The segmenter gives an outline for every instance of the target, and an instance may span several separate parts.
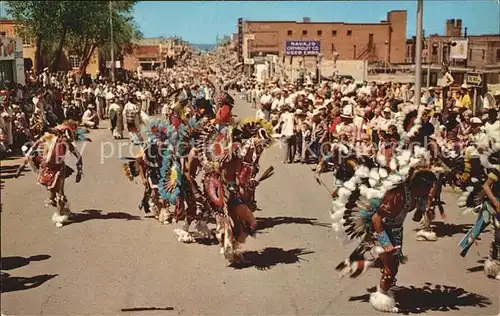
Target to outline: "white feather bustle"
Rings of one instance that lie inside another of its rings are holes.
[[[382,188],[387,191],[391,189],[395,184],[395,183],[389,180],[383,180],[382,183]]]
[[[340,187],[342,188],[339,188],[338,193],[337,191],[338,196],[341,201],[347,200],[351,193],[352,192],[348,189],[344,187]]]
[[[343,144],[342,143],[339,147],[341,153],[344,153],[342,154],[347,155],[349,153],[349,149]]]
[[[356,188],[356,177],[351,178],[348,182],[347,180],[344,184],[344,186],[345,188],[351,191],[354,191]]]
[[[385,156],[383,155],[377,155],[376,158],[376,160],[379,165],[384,167],[387,166],[387,160]]]
[[[336,223],[332,223],[332,228],[335,232],[339,232],[341,230],[341,226],[340,224],[335,222]]]
[[[381,167],[380,169],[379,167],[379,174],[380,178],[384,179],[385,178],[388,176],[388,173],[386,169]]]
[[[366,185],[362,184],[364,185],[360,185],[359,190],[360,190],[360,194],[363,196],[365,196],[368,189],[369,189]]]
[[[483,154],[482,154],[480,155],[479,156],[480,162],[483,167],[487,169],[490,169],[495,167],[490,163],[487,155]]]
[[[409,167],[414,167],[421,163],[421,159],[417,158],[411,158],[409,163]]]
[[[340,222],[340,221],[342,218],[344,214],[345,209],[340,211],[341,210],[335,211],[335,212],[331,214],[331,217],[330,215],[332,221],[335,222]]]
[[[402,182],[404,179],[400,176],[396,174],[393,174],[388,177],[388,180],[394,184],[398,184]]]
[[[401,168],[400,167],[399,174],[404,177],[405,177],[409,174],[410,168],[409,166],[405,166]]]
[[[380,179],[380,177],[379,172],[377,168],[374,168],[370,170],[370,174],[369,175],[370,179],[372,179],[378,182]]]
[[[370,171],[368,167],[364,166],[360,166],[355,172],[355,176],[361,178],[368,178],[369,176],[369,171]]]
[[[393,171],[397,170],[397,166],[396,159],[394,158],[392,158],[389,164],[390,169]]]
[[[379,182],[373,179],[371,177],[368,181],[370,185],[370,187],[375,187],[377,184]]]
[[[333,209],[334,211],[338,209],[345,208],[345,204],[346,204],[345,202],[338,200],[340,199],[335,199],[332,204]]]

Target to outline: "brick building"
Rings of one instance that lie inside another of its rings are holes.
[[[443,63],[449,64],[452,68],[461,68],[463,73],[469,71],[478,71],[483,72],[488,83],[495,84],[500,82],[500,34],[471,35],[467,35],[467,29],[462,27],[462,20],[448,19],[445,24],[445,31],[444,35],[432,34],[424,38],[422,60],[424,64],[430,64],[438,70]],[[463,51],[468,59],[450,59],[451,44],[465,40],[467,41],[467,51]],[[415,62],[415,38],[407,40],[405,63],[412,64]]]
[[[488,68],[488,66],[500,65],[500,34],[468,35],[462,31],[462,21],[459,19],[451,19],[446,21],[444,35],[432,34],[424,39],[423,62],[429,62],[433,64],[437,64],[448,63],[453,66],[467,67],[481,69]],[[450,48],[450,44],[457,40],[462,40],[467,39],[468,43],[467,60],[449,60]],[[406,55],[405,63],[414,63],[415,57],[415,38],[407,40]]]
[[[81,60],[81,57],[74,54],[64,49],[58,67],[59,71],[66,71],[79,68]],[[22,38],[24,62],[26,70],[31,70],[34,64],[35,58],[35,46],[34,39],[30,38]],[[16,22],[8,19],[0,19],[0,37],[19,37],[16,31]],[[94,75],[99,71],[99,54],[97,49],[96,49],[86,69],[87,74]]]
[[[392,63],[402,63],[405,59],[405,50],[407,15],[407,11],[391,11],[387,13],[387,19],[378,23],[355,23],[333,22],[313,22],[306,18],[301,22],[291,21],[243,21],[240,36],[240,58],[252,58],[260,54],[265,55],[277,55],[282,57],[285,49],[285,40],[305,40],[320,41],[320,50],[324,59],[332,59],[334,53],[339,53],[339,59],[353,60],[386,61]]]
[[[184,47],[188,44],[177,38],[144,38],[134,43],[133,52],[130,54],[124,56],[123,65],[124,69],[132,71],[136,71],[140,65],[143,71],[149,71],[154,70],[159,67],[165,67],[166,59],[167,56],[173,58],[186,48]]]

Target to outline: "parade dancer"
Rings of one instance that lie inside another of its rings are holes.
[[[242,158],[242,167],[238,174],[237,180],[241,190],[241,196],[243,200],[252,210],[256,210],[255,191],[258,184],[271,175],[273,171],[272,167],[268,168],[261,176],[259,180],[256,179],[260,169],[259,162],[261,156],[265,149],[269,147],[272,143],[272,139],[270,135],[272,131],[272,125],[262,120],[243,120],[238,128],[241,132],[240,138],[242,146],[241,145],[240,154]]]
[[[351,239],[361,238],[361,243],[347,259],[339,264],[336,268],[340,272],[340,276],[350,275],[355,278],[372,266],[381,268],[382,276],[376,292],[371,294],[370,302],[375,309],[384,312],[397,312],[396,303],[391,292],[392,288],[396,282],[396,277],[400,263],[404,263],[406,259],[402,252],[403,239],[403,224],[407,214],[415,209],[418,214],[428,213],[431,219],[432,213],[426,201],[435,188],[436,177],[433,170],[428,168],[425,164],[426,158],[424,153],[420,156],[413,156],[406,150],[397,155],[397,164],[394,169],[382,167],[375,167],[371,169],[362,165],[356,166],[355,175],[336,190],[331,216],[333,221],[332,228],[338,233],[338,237],[345,241]],[[373,259],[367,259],[370,255]]]
[[[76,165],[77,167],[76,184],[80,182],[83,172],[83,161],[81,155],[72,143],[76,140],[91,141],[83,135],[84,131],[79,129],[77,123],[73,121],[66,121],[45,133],[28,151],[26,147],[22,148],[26,151],[26,158],[24,164],[18,169],[17,176],[25,165],[29,163],[38,171],[38,177],[37,182],[48,189],[49,195],[46,205],[56,207],[56,212],[52,215],[52,220],[56,227],[62,227],[64,223],[68,221],[71,214],[69,207],[69,202],[64,190],[65,180],[75,171],[65,164],[65,158],[68,151],[72,153],[77,159]]]
[[[145,122],[145,118],[147,115],[143,112],[141,110],[137,105],[130,101],[124,106],[123,113],[123,117],[126,124],[127,131],[129,132],[131,141],[132,143],[137,144],[142,143],[144,140],[140,131],[141,125],[147,125],[147,122]]]
[[[123,137],[123,133],[124,127],[123,122],[123,110],[122,106],[115,102],[115,98],[114,97],[107,99],[110,103],[108,110],[108,116],[110,120],[110,129],[115,140],[116,139],[122,139]]]
[[[203,161],[204,173],[203,181],[205,194],[208,198],[209,204],[215,214],[217,224],[216,229],[216,234],[221,246],[221,253],[232,263],[241,263],[246,261],[239,250],[240,245],[244,243],[247,237],[255,232],[257,223],[250,209],[243,201],[240,194],[241,190],[237,183],[238,174],[242,167],[242,163],[241,159],[238,155],[239,145],[234,142],[233,135],[233,126],[229,125],[221,131],[216,127],[209,128],[201,137],[200,157]]]
[[[136,159],[137,164],[138,174],[144,187],[144,193],[139,208],[144,210],[147,215],[152,211],[155,218],[159,219],[162,223],[164,218],[160,219],[160,214],[165,211],[165,206],[160,196],[159,191],[158,184],[160,177],[161,159],[160,152],[161,148],[156,144],[147,144],[143,151],[143,155]]]
[[[459,206],[465,208],[467,212],[472,212],[477,213],[477,219],[474,225],[466,234],[462,239],[459,244],[461,251],[460,256],[465,257],[473,244],[490,223],[493,225],[493,239],[491,243],[489,256],[484,265],[484,269],[485,273],[488,277],[500,280],[500,193],[500,151],[497,143],[490,149],[488,153],[482,153],[480,158],[482,166],[486,171],[486,175],[485,180],[479,179],[472,176],[469,181],[464,193],[458,200]],[[466,150],[466,158],[470,153],[471,149]],[[466,175],[466,178],[471,175]]]
[[[428,153],[428,163],[432,161],[432,165],[442,165],[437,160],[438,153],[435,148],[435,142],[433,138],[435,131],[433,126],[430,122],[430,109],[423,105],[417,108],[412,104],[408,104],[402,107],[403,115],[399,116],[396,124],[398,133],[402,136],[403,146],[409,148],[415,154],[415,150]],[[437,236],[432,227],[432,219],[434,219],[434,206],[440,202],[440,195],[442,184],[441,177],[442,179],[444,171],[440,174],[436,174],[438,180],[435,188],[432,192],[433,196],[426,197],[425,201],[429,201],[432,212],[426,213],[422,213],[416,212],[413,219],[419,222],[420,226],[415,235],[417,241],[437,241]],[[445,218],[444,212],[440,217]]]

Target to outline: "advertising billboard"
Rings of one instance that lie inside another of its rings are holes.
[[[456,39],[451,42],[453,43],[450,47],[450,53],[449,58],[452,59],[461,59],[463,60],[468,58],[468,40],[466,39]]]
[[[285,56],[305,56],[318,55],[320,52],[320,41],[299,40],[285,41]]]

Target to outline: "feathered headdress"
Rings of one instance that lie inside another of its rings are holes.
[[[241,133],[241,138],[246,139],[257,136],[258,137],[266,140],[270,139],[273,132],[273,127],[271,123],[261,119],[244,119],[239,122],[237,128]]]
[[[92,140],[84,135],[84,134],[88,133],[88,130],[84,129],[78,127],[78,123],[76,121],[70,120],[65,120],[60,124],[55,127],[55,129],[64,134],[69,140],[74,141],[72,140],[79,141],[90,141]]]
[[[331,213],[331,217],[333,222],[332,227],[341,240],[353,239],[362,236],[367,230],[368,220],[371,216],[374,208],[378,205],[386,193],[390,190],[411,180],[421,171],[427,171],[438,172],[428,165],[428,151],[415,145],[413,153],[409,150],[400,150],[396,152],[394,156],[388,164],[380,164],[370,169],[368,166],[361,164],[357,165],[353,177],[346,181],[340,181],[337,185]]]

